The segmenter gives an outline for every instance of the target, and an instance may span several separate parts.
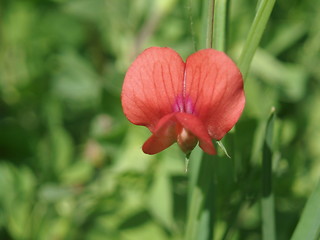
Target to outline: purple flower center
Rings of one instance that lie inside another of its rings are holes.
[[[187,96],[188,97],[179,96],[177,97],[176,98],[175,103],[173,107],[173,111],[176,112],[182,112],[192,114],[194,113],[194,106],[191,99]]]

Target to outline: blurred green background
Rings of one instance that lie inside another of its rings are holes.
[[[1,0],[0,5],[0,239],[50,239],[99,239],[122,240],[151,239],[155,240],[182,239],[186,221],[187,191],[188,178],[184,171],[184,157],[175,146],[155,156],[148,156],[142,153],[141,146],[149,134],[147,129],[131,125],[123,116],[120,100],[121,87],[125,71],[136,55],[148,46],[167,46],[176,50],[185,58],[200,47],[202,1],[160,0]],[[276,107],[277,114],[274,147],[274,184],[277,230],[278,239],[289,239],[297,223],[305,203],[320,177],[320,40],[320,0],[279,0],[276,4],[262,41],[253,61],[250,73],[245,84],[247,100],[245,111],[237,126],[237,136],[232,131],[225,139],[226,146],[230,149],[231,160],[222,154],[214,162],[216,193],[214,203],[216,207],[215,232],[216,239],[261,239],[261,213],[260,208],[261,186],[261,145],[266,121],[272,106]],[[249,0],[239,0],[230,2],[230,14],[228,44],[228,54],[237,61],[255,14],[256,2]]]

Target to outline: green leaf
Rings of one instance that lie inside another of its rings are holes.
[[[251,26],[246,42],[239,59],[238,64],[241,71],[245,80],[246,77],[252,60],[256,50],[260,42],[262,36],[275,3],[275,0],[261,0],[261,1],[254,20]]]
[[[291,240],[303,240],[307,239],[310,240],[314,240],[319,239],[320,235],[320,210],[319,206],[320,198],[320,182],[319,182],[315,190],[309,198],[304,209],[301,217],[296,228],[292,237]]]
[[[13,239],[31,239],[31,234],[33,229],[32,216],[32,208],[35,195],[36,183],[37,185],[36,179],[31,170],[27,167],[21,166],[18,168],[11,164],[7,163],[0,163],[0,213],[1,217],[0,228],[2,228],[1,224],[6,228],[8,232]]]
[[[262,169],[262,228],[263,240],[272,240],[276,239],[275,228],[274,203],[274,200],[272,190],[272,160],[273,150],[272,146],[274,125],[275,117],[275,110],[276,109],[272,108],[270,116],[267,123],[263,148]]]
[[[147,239],[160,240],[164,240],[168,239],[168,238],[163,230],[156,224],[152,222],[147,222],[147,223],[135,228],[127,229],[121,231],[120,235],[121,235],[120,239],[127,240]]]
[[[214,195],[213,172],[213,164],[216,159],[211,156],[205,154],[198,158],[191,158],[190,163],[190,184],[189,195],[188,218],[185,239],[190,240],[205,240],[212,239],[213,233],[213,218],[214,204],[212,204],[214,200]],[[195,156],[201,156],[200,154]]]
[[[148,139],[149,134],[147,129],[139,128],[135,126],[130,125],[127,131],[127,133],[122,146],[121,150],[116,158],[116,163],[114,166],[114,172],[124,172],[129,171],[138,172],[142,172],[146,171],[152,162],[152,158],[148,155],[144,154],[142,150],[141,151],[141,146],[147,137]]]
[[[271,41],[267,44],[266,49],[276,56],[282,53],[299,42],[307,33],[308,29],[307,23],[305,22],[298,21],[296,22],[285,22],[281,25],[279,26],[277,31],[275,35]]]
[[[74,184],[74,185],[78,184],[82,184],[89,180],[92,177],[94,169],[91,163],[83,159],[78,159],[76,162],[71,165],[67,167],[64,167],[61,171],[61,180],[66,184],[70,185]]]
[[[101,88],[100,77],[93,69],[91,63],[81,56],[72,50],[67,50],[58,56],[58,60],[60,65],[59,71],[55,75],[52,88],[54,93],[59,99],[63,99],[66,103],[70,104],[77,108],[85,108],[94,106],[99,103],[100,98],[101,94]]]
[[[226,149],[223,143],[221,142],[223,141],[217,141],[217,142],[219,146],[228,158],[231,158]]]
[[[56,184],[48,183],[46,184],[42,184],[41,188],[40,188],[38,193],[40,199],[46,202],[54,203],[55,202],[61,201],[61,200],[71,196],[73,194],[72,189],[73,188],[58,185]]]
[[[170,177],[164,167],[159,167],[157,172],[155,176],[154,182],[151,188],[150,193],[149,205],[152,215],[168,229],[172,229],[173,225],[173,207],[172,184],[170,180]]]
[[[287,101],[297,101],[301,99],[305,96],[306,90],[306,85],[308,77],[308,74],[305,70],[301,65],[289,63],[285,63],[280,61],[275,57],[267,51],[261,49],[257,49],[254,59],[251,66],[251,72],[256,76],[260,78],[269,85],[278,90],[281,99],[285,99]]]

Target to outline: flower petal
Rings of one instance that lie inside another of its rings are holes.
[[[143,152],[147,154],[155,154],[167,148],[173,144],[177,140],[176,125],[177,123],[175,118],[175,114],[173,113],[174,114],[169,114],[164,117],[159,121],[155,130],[152,135],[144,144],[142,148]]]
[[[233,127],[238,120],[243,110],[245,103],[245,98],[243,88],[243,82],[241,73],[235,64],[225,53],[212,49],[203,49],[189,56],[186,62],[186,70],[185,85],[186,87],[184,95],[193,101],[194,114],[199,117],[207,129],[211,138],[219,140]]]
[[[159,120],[164,116],[173,112],[175,100],[178,95],[182,93],[183,83],[185,64],[178,53],[169,48],[152,47],[147,49],[138,56],[129,68],[125,77],[121,96],[123,109],[128,120],[137,125],[147,126],[152,132]]]
[[[177,120],[178,123],[183,127],[189,131],[198,138],[200,144],[199,145],[202,149],[204,151],[209,154],[216,154],[216,152],[213,144],[206,128],[202,122],[199,118],[191,114],[183,113],[177,113],[175,116]]]
[[[211,154],[215,154],[216,152],[210,137],[205,127],[199,118],[191,114],[184,113],[175,113],[169,114],[162,118],[158,123],[152,135],[144,144],[142,148],[146,154],[155,154],[167,148],[177,141],[177,132],[178,126],[184,128],[192,133],[200,142],[200,146],[206,153]]]

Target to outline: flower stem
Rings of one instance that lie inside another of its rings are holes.
[[[215,0],[207,0],[207,8],[208,14],[207,12],[206,29],[206,40],[205,47],[208,48],[212,48],[213,44],[213,34],[214,16],[214,10]]]
[[[213,239],[213,227],[214,199],[214,193],[213,170],[213,166],[214,160],[208,155],[202,154],[200,149],[197,149],[195,158],[190,163],[190,180],[189,185],[190,189],[189,196],[189,213],[185,238],[187,240],[206,240]]]
[[[213,157],[205,154],[198,148],[193,151],[192,158],[190,162],[189,182],[188,209],[188,216],[186,233],[185,238],[187,240],[212,240],[214,235],[214,210],[215,206],[214,202],[215,192],[215,188],[213,179],[214,173],[214,169],[213,165],[217,157]],[[202,42],[202,48],[217,48],[218,50],[225,51],[226,45],[227,4],[229,0],[205,0],[204,8],[204,18],[202,21],[205,26],[201,29],[205,29],[205,42]],[[215,12],[216,6],[220,10]]]
[[[216,14],[214,14],[213,28],[213,32],[212,47],[220,51],[226,51],[227,47],[227,34],[228,18],[227,18],[229,10],[229,1],[227,0],[216,0],[215,3],[214,9],[215,9]]]

